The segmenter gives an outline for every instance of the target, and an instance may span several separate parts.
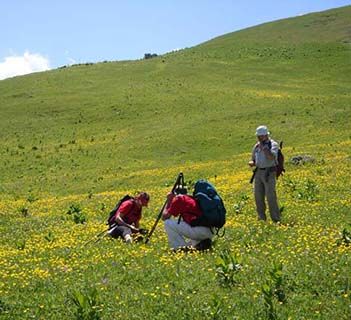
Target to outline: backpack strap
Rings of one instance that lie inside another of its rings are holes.
[[[179,215],[177,224],[180,224],[182,217],[180,213]]]

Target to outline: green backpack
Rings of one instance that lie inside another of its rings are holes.
[[[202,226],[211,227],[219,229],[225,225],[226,219],[226,210],[223,202],[221,198],[212,184],[205,180],[201,179],[196,182],[194,189],[193,195],[199,204],[200,207],[203,214],[191,223],[192,226]]]

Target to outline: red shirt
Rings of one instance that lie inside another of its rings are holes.
[[[193,197],[186,195],[178,195],[173,198],[169,208],[168,208],[167,212],[176,217],[180,215],[181,215],[184,221],[189,224],[198,217],[202,215],[202,212],[197,202]]]
[[[120,213],[120,218],[121,216],[122,220],[128,224],[135,224],[139,222],[141,218],[141,213],[142,209],[133,199],[129,199],[131,200],[124,201],[120,206],[117,212],[118,213]]]

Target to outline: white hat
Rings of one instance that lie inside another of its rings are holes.
[[[265,126],[261,125],[262,126],[257,127],[256,132],[256,136],[259,136],[268,135],[271,133],[267,130],[269,129]]]

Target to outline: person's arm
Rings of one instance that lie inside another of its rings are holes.
[[[270,149],[268,145],[269,144],[265,144],[262,149],[264,153],[267,158],[267,159],[272,160],[276,159],[278,151],[278,144],[276,142],[272,142],[271,147]]]
[[[272,160],[274,159],[274,155],[272,153],[269,149],[263,149],[263,151],[265,155],[267,158],[267,159]]]
[[[258,144],[256,144],[253,149],[252,152],[251,159],[248,164],[249,164],[250,167],[254,167],[256,166],[255,159],[255,151],[257,146],[258,148]]]
[[[172,215],[165,210],[163,214],[162,215],[162,219],[163,221],[169,219],[171,216]]]
[[[125,226],[136,232],[139,231],[137,230],[139,229],[132,225],[127,223],[124,219],[124,217],[128,215],[133,209],[133,208],[135,204],[131,201],[127,201],[123,203],[122,204],[116,214],[115,220],[117,224],[121,226]]]
[[[170,207],[173,199],[174,199],[175,195],[174,193],[169,193],[167,196],[167,203],[164,210],[162,214],[162,220],[166,220],[170,218],[172,214],[171,213],[169,210]]]
[[[274,144],[267,141],[269,140],[262,142],[259,143],[258,148],[264,153],[265,157],[269,160],[274,160],[273,145]]]
[[[125,226],[136,232],[140,231],[139,230],[138,228],[125,222],[123,219],[123,214],[119,212],[117,212],[115,220],[116,221],[118,225],[123,226]]]

